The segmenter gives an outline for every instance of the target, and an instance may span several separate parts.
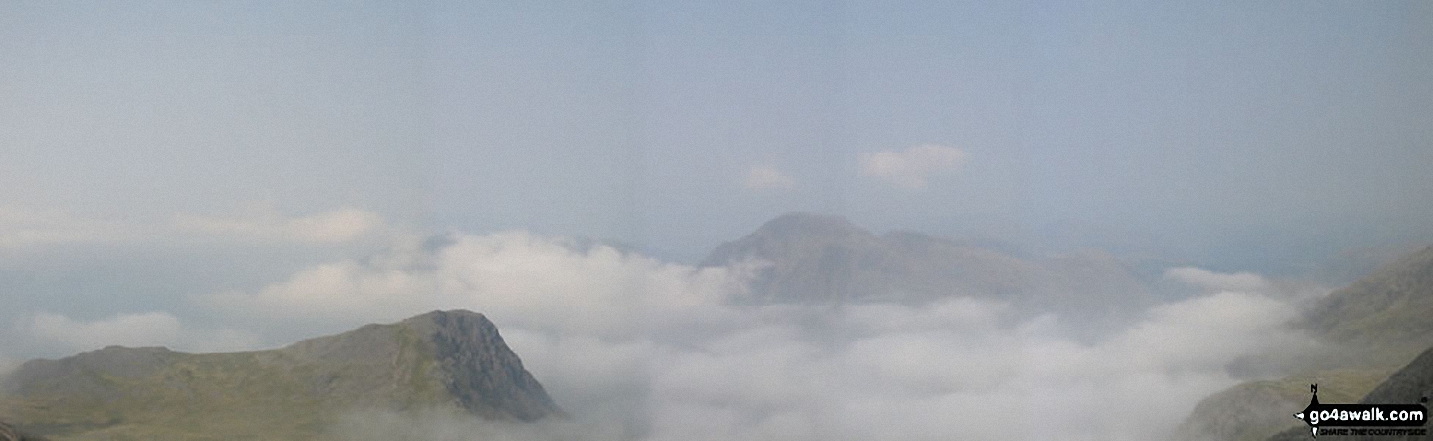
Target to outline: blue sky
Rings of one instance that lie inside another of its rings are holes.
[[[991,2],[737,2],[733,3],[357,2],[9,2],[0,7],[0,189],[6,271],[37,281],[10,294],[73,305],[127,279],[134,292],[185,292],[267,282],[305,262],[374,248],[285,243],[317,217],[352,209],[367,213],[344,225],[383,225],[407,231],[487,233],[522,228],[544,235],[587,236],[634,244],[661,258],[689,262],[781,213],[797,210],[841,214],[873,230],[912,229],[939,235],[996,239],[1043,253],[1094,246],[1127,255],[1229,270],[1296,272],[1342,249],[1433,241],[1433,147],[1433,8],[1426,2]],[[175,239],[172,228],[268,237],[262,244]],[[206,257],[232,263],[226,271],[181,270]],[[137,250],[162,264],[123,262]],[[226,215],[262,223],[224,223]]]

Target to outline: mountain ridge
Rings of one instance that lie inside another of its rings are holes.
[[[28,431],[58,439],[317,439],[345,413],[356,410],[413,411],[428,409],[449,409],[491,420],[529,421],[565,415],[502,339],[495,325],[481,314],[463,310],[429,312],[393,324],[373,324],[335,335],[308,339],[278,349],[229,353],[195,354],[172,351],[162,347],[128,348],[113,346],[56,360],[32,360],[22,365],[4,381],[0,401],[0,419]]]

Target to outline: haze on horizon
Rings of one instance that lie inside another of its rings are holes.
[[[962,5],[928,2],[547,3],[543,2],[195,3],[152,1],[120,5],[98,2],[10,2],[0,5],[0,298],[0,371],[31,357],[58,357],[109,345],[162,345],[196,351],[262,348],[436,309],[466,308],[488,314],[558,401],[582,410],[613,399],[630,404],[600,423],[579,419],[576,430],[625,437],[677,438],[707,430],[737,438],[828,437],[842,425],[884,421],[910,438],[943,431],[939,414],[997,403],[1006,410],[1039,408],[1038,401],[1132,403],[1151,420],[1114,436],[1142,440],[1178,422],[1195,400],[1237,380],[1222,367],[1241,356],[1304,344],[1278,323],[1292,309],[1404,250],[1433,243],[1433,129],[1433,5],[1417,1],[1154,4],[1032,2]],[[813,312],[799,308],[735,309],[722,300],[743,291],[741,268],[693,268],[706,253],[787,212],[834,213],[877,233],[907,229],[1034,258],[1098,250],[1109,253],[1165,292],[1149,313],[1095,343],[1063,334],[1058,315],[1015,320],[1000,303],[958,300],[920,307],[871,304],[841,312],[810,329]],[[1166,351],[1170,338],[1198,332],[1225,332],[1244,346]],[[956,378],[938,368],[982,358]],[[1050,429],[1070,428],[1084,413],[1046,422]],[[1069,370],[1028,361],[1042,356],[1065,360]],[[1174,398],[1166,404],[1137,398],[1156,390]],[[752,385],[731,392],[705,377]],[[930,356],[904,364],[889,363],[912,352]],[[1105,362],[1140,354],[1132,366]],[[1000,436],[993,424],[972,436]],[[812,337],[813,328],[843,337]],[[874,377],[879,387],[853,386]]]

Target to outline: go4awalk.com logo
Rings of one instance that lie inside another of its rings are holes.
[[[1327,435],[1382,436],[1425,436],[1428,430],[1422,427],[1426,424],[1427,410],[1423,404],[1427,402],[1427,397],[1422,398],[1418,404],[1320,404],[1317,395],[1317,384],[1311,384],[1311,400],[1309,406],[1293,416],[1309,425],[1313,436]]]

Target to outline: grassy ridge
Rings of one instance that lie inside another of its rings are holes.
[[[279,350],[213,354],[188,354],[152,348],[136,349],[114,347],[34,367],[30,376],[0,403],[0,420],[12,421],[29,431],[58,440],[89,440],[322,439],[327,429],[347,412],[372,409],[399,411],[451,406],[452,401],[434,375],[433,345],[406,325],[371,325],[345,334],[301,342]],[[154,365],[131,373],[105,366],[104,360],[116,358],[127,351],[151,351]]]

